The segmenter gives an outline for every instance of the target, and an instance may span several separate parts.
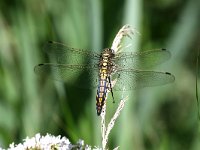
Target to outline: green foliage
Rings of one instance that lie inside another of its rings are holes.
[[[42,49],[43,45],[50,40],[61,42],[71,47],[89,49],[100,52],[103,48],[111,46],[112,41],[115,35],[124,24],[130,24],[139,31],[141,35],[135,35],[133,48],[136,50],[143,49],[165,48],[172,52],[172,57],[170,61],[154,69],[171,72],[177,78],[174,84],[159,87],[149,88],[139,91],[130,92],[131,96],[128,101],[110,137],[109,142],[110,149],[120,145],[120,149],[162,149],[180,150],[187,149],[196,150],[200,148],[199,135],[198,112],[196,105],[195,92],[195,82],[196,72],[195,63],[197,51],[199,47],[199,16],[200,2],[196,0],[175,1],[159,0],[150,1],[146,0],[103,1],[97,0],[66,0],[60,1],[46,0],[42,1],[38,0],[15,0],[5,1],[1,0],[0,3],[0,146],[6,147],[13,142],[18,143],[27,136],[32,136],[39,132],[44,134],[49,133],[56,135],[60,134],[69,137],[72,141],[76,141],[80,138],[90,145],[101,145],[100,120],[95,111],[95,97],[96,91],[83,90],[64,83],[50,80],[46,77],[38,77],[34,72],[34,66],[40,63],[49,61]],[[116,104],[112,104],[112,100],[108,99],[108,106],[112,113]],[[82,73],[79,76],[86,74]]]

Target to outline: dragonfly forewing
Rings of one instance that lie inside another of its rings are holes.
[[[170,58],[171,55],[170,52],[164,49],[157,49],[153,50],[150,50],[141,52],[137,52],[133,53],[134,52],[126,52],[117,54],[114,61],[119,67],[128,68],[139,70],[143,70],[151,68],[162,63],[166,61]]]
[[[52,60],[50,60],[58,63],[61,64],[80,64],[82,63],[89,64],[92,59],[93,64],[94,63],[98,63],[98,62],[100,55],[97,53],[87,50],[80,49],[74,48],[69,47],[61,43],[50,41],[49,42],[45,44],[44,49],[46,53],[47,53]]]

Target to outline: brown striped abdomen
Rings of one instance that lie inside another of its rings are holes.
[[[107,81],[106,77],[105,79],[101,79],[100,77],[99,84],[97,91],[96,100],[96,105],[97,115],[99,116],[101,114],[103,106],[104,106],[105,101],[107,94]]]

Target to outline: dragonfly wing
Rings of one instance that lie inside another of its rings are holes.
[[[34,69],[35,73],[41,76],[48,76],[52,79],[60,81],[64,81],[67,83],[72,84],[78,87],[82,88],[91,89],[98,86],[98,70],[96,65],[76,65],[58,64],[45,63],[43,64],[36,65]]]
[[[116,83],[113,88],[115,90],[126,90],[139,89],[144,87],[148,87],[162,85],[170,83],[174,81],[175,79],[175,77],[171,74],[167,72],[163,72],[147,71],[143,71],[131,69],[122,69],[118,71],[112,76],[112,80],[115,79],[117,80]]]
[[[166,61],[170,58],[171,55],[170,52],[165,49],[154,49],[156,50],[152,50],[140,52],[134,52],[136,53],[131,52],[127,52],[116,54],[116,59],[114,60],[116,64],[120,67],[126,68],[130,68],[138,70],[143,70],[151,68],[162,63]]]
[[[93,63],[97,63],[99,59],[100,55],[99,54],[94,52],[81,49],[72,48],[65,45],[61,43],[51,41],[47,43],[46,43],[44,47],[45,52],[48,54],[51,59],[51,61],[55,61],[56,63],[63,64],[80,64],[84,62],[82,61],[89,61],[83,63],[89,63],[89,62],[91,59]]]

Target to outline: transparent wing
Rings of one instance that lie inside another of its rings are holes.
[[[131,69],[121,69],[121,70],[117,72],[112,76],[112,80],[115,79],[117,79],[116,83],[113,88],[115,90],[126,90],[139,89],[144,87],[148,87],[162,85],[170,83],[174,81],[175,79],[175,77],[171,74],[167,72],[163,72],[147,71],[142,71]]]
[[[115,62],[119,67],[136,69],[141,70],[139,69],[143,70],[151,68],[164,62],[169,59],[171,55],[170,52],[164,49],[154,49],[156,50],[152,50],[141,52],[134,52],[136,53],[130,52],[120,53],[116,55],[114,62],[115,60]]]
[[[55,42],[49,41],[51,42],[46,43],[44,47],[45,52],[49,55],[49,57],[53,59],[56,62],[60,64],[75,64],[89,63],[91,62],[88,62],[92,60],[93,63],[98,63],[99,58],[100,56],[99,54],[94,52],[81,49],[72,48],[65,45],[61,43]],[[85,61],[87,62],[82,62]]]
[[[35,73],[41,76],[48,76],[53,79],[56,80],[61,81],[65,81],[70,84],[71,83],[76,86],[82,88],[90,89],[98,86],[98,67],[95,65],[75,65],[59,64],[55,64],[45,63],[43,64],[36,65],[34,69]],[[76,83],[73,82],[75,81]]]

